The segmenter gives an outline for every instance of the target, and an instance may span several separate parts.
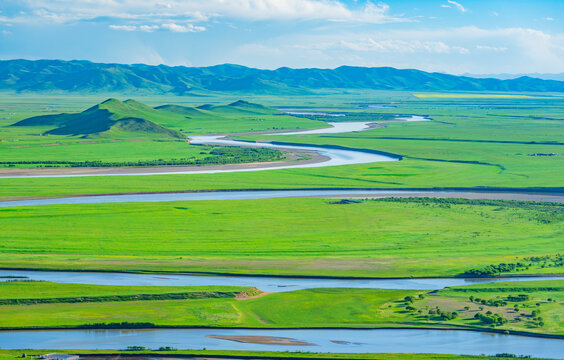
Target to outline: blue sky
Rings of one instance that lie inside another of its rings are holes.
[[[389,66],[459,74],[464,73],[486,74],[493,73],[564,73],[564,0],[521,1],[517,0],[390,0],[382,2],[361,0],[66,0],[0,0],[0,59],[83,59],[100,62],[139,63],[194,66],[204,66],[228,63],[271,69],[285,66],[298,68],[309,67],[332,68],[342,65],[369,66]]]

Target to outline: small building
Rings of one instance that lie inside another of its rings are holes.
[[[52,353],[48,353],[50,354],[41,355],[40,358],[42,360],[79,360],[79,356],[77,355],[62,354]]]

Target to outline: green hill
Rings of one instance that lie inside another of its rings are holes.
[[[279,114],[280,112],[279,110],[269,107],[260,104],[252,103],[242,100],[237,101],[232,103],[228,105],[230,108],[259,114]]]
[[[318,121],[286,115],[274,108],[241,100],[225,105],[216,105],[206,104],[196,107],[168,104],[152,108],[142,103],[130,99],[123,102],[112,98],[79,113],[66,113],[51,115],[36,116],[19,121],[11,126],[34,126],[43,127],[44,134],[51,135],[68,135],[89,138],[97,137],[140,138],[170,137],[184,139],[186,134],[198,134],[240,132],[286,129],[309,129],[319,127]]]
[[[249,102],[242,100],[237,101],[227,105],[216,105],[206,104],[195,107],[190,107],[175,105],[163,105],[154,108],[158,110],[171,112],[187,116],[189,118],[195,118],[204,116],[207,117],[221,117],[227,115],[234,115],[238,114],[243,115],[277,115],[281,113],[280,110],[259,104]]]
[[[163,106],[158,106],[154,108],[157,110],[166,111],[175,113],[187,116],[187,117],[196,116],[201,116],[205,113],[196,108],[177,105],[161,105]]]
[[[147,137],[162,137],[185,138],[180,132],[166,128],[156,123],[163,118],[163,113],[139,102],[130,99],[123,102],[112,98],[79,113],[38,116],[25,119],[11,126],[57,126],[53,129],[49,130],[44,134],[67,135],[89,137],[136,136]]]

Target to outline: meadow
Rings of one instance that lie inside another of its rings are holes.
[[[405,156],[403,161],[325,168],[270,170],[262,172],[157,176],[133,176],[122,178],[0,179],[0,198],[25,197],[97,193],[249,188],[306,188],[321,187],[384,188],[477,187],[553,188],[560,187],[564,169],[562,150],[564,142],[564,109],[558,96],[529,96],[525,98],[473,97],[419,97],[403,92],[353,92],[348,95],[326,94],[319,96],[286,97],[260,96],[246,97],[247,100],[277,108],[288,107],[304,110],[344,112],[365,116],[424,115],[434,120],[429,122],[382,123],[381,127],[360,133],[287,136],[246,135],[239,138],[245,139],[346,146],[352,148],[380,150]],[[185,143],[144,141],[121,141],[109,144],[87,144],[75,145],[76,139],[65,139],[72,145],[72,155],[68,155],[71,145],[7,149],[13,145],[9,135],[13,128],[1,127],[0,137],[7,139],[0,144],[1,157],[19,159],[34,157],[55,158],[63,156],[84,158],[94,154],[116,161],[119,157],[149,159],[155,154],[154,158],[181,158],[191,154]],[[212,118],[193,120],[192,126],[202,126],[195,133],[236,132],[282,129],[324,127],[326,123],[301,117],[265,115],[264,127],[256,127],[255,115],[234,114],[222,118],[220,128]],[[22,97],[19,103],[10,103],[8,99],[0,97],[0,104],[4,105],[2,124],[7,125],[30,115],[30,109],[49,113],[82,109],[100,98],[86,97],[43,98]],[[212,104],[219,113],[226,110],[221,105],[237,99],[236,95],[197,98],[177,97],[141,97],[137,99],[152,106],[170,103],[185,106]],[[181,123],[170,120],[169,126],[180,130]],[[190,119],[184,121],[182,131],[187,134]],[[60,100],[56,107],[45,105]]]
[[[62,293],[67,294],[61,285],[46,283],[41,287],[58,286],[52,292],[52,303],[21,304],[15,303],[0,305],[0,328],[111,328],[118,324],[132,328],[161,327],[237,327],[270,328],[459,328],[564,335],[564,323],[561,318],[563,299],[564,280],[526,283],[473,285],[448,288],[436,291],[361,289],[314,289],[268,294],[256,297],[212,296],[181,299],[144,299],[140,297],[134,300],[124,299],[120,300],[78,296],[76,302],[70,302],[67,298],[56,298]],[[19,288],[18,299],[32,297],[37,286],[31,282],[24,282]],[[119,292],[130,294],[137,290],[138,294],[145,294],[145,288],[125,287]],[[485,317],[504,320],[494,324],[484,321]],[[92,294],[92,289],[85,285],[84,294]],[[197,293],[194,289],[187,287],[183,293]],[[214,289],[209,289],[203,294],[214,294]],[[109,289],[95,292],[100,293],[116,291]],[[519,296],[526,296],[526,300],[522,300]]]
[[[33,114],[25,111],[19,112],[8,110],[0,111],[0,167],[22,167],[121,166],[198,165],[281,160],[282,152],[263,149],[227,149],[208,146],[191,145],[184,137],[200,133],[197,129],[203,129],[207,132],[229,132],[277,129],[276,125],[283,128],[315,127],[319,122],[277,114],[277,110],[264,107],[247,109],[243,106],[217,106],[204,110],[189,108],[190,116],[171,111],[157,110],[133,100],[122,102],[116,99],[110,99],[79,113],[56,115],[47,110],[36,113],[24,123],[18,122]],[[129,119],[134,118],[144,119],[132,124]]]
[[[133,287],[123,286],[98,285],[76,284],[67,284],[38,281],[23,281],[12,281],[0,282],[0,302],[9,300],[18,301],[56,299],[86,298],[123,297],[142,294],[155,295],[177,294],[182,293],[209,294],[210,298],[214,294],[222,293],[234,297],[238,294],[256,292],[255,288],[226,286],[193,286],[189,287],[177,286],[137,286]]]
[[[0,209],[0,268],[121,271],[165,273],[234,274],[363,277],[434,277],[562,274],[564,208],[561,204],[502,201],[415,198],[373,200],[345,203],[332,199],[285,199],[144,203],[58,205]],[[213,174],[56,178],[0,179],[0,199],[7,199],[107,193],[233,189],[332,188],[506,188],[561,191],[564,168],[564,109],[561,96],[529,94],[422,94],[352,90],[347,94],[323,93],[301,96],[246,96],[245,100],[271,107],[347,114],[330,120],[386,120],[398,116],[421,115],[433,119],[425,122],[383,122],[371,130],[357,133],[267,136],[250,132],[320,128],[328,125],[319,118],[274,114],[259,107],[249,113],[239,94],[195,97],[141,96],[135,100],[151,106],[167,104],[189,107],[205,105],[198,110],[168,106],[169,114],[155,114],[150,108],[138,106],[156,124],[181,134],[238,133],[237,139],[341,146],[389,152],[404,156],[401,161],[335,167]],[[63,327],[78,328],[205,327],[303,328],[316,327],[373,328],[450,328],[564,336],[562,317],[562,280],[524,283],[471,285],[432,291],[360,289],[315,289],[265,294],[253,288],[219,287],[147,287],[74,285],[19,281],[0,284],[0,328]],[[82,96],[0,96],[0,163],[37,161],[13,166],[43,166],[50,161],[66,167],[73,162],[111,164],[180,160],[227,159],[229,154],[216,147],[191,145],[179,138],[117,131],[95,136],[45,135],[52,127],[7,126],[30,116],[81,111],[116,94]],[[196,354],[316,358],[404,359],[406,354],[361,354],[355,355],[228,352],[190,352]],[[411,359],[486,359],[482,357],[408,354]],[[0,359],[12,358],[15,353],[1,352]],[[280,153],[259,160],[279,159]],[[237,160],[250,160],[238,153]]]
[[[403,360],[407,358],[417,360],[505,360],[508,356],[482,356],[460,355],[433,354],[391,353],[351,353],[347,354],[333,353],[291,352],[249,351],[185,350],[167,351],[158,350],[157,355],[166,356],[172,356],[193,358],[194,357],[227,357],[231,359],[242,359],[266,357],[269,359],[326,359],[337,360],[341,359],[352,360]],[[139,356],[142,360],[144,355],[148,356],[155,356],[155,350],[130,351],[117,349],[115,350],[68,350],[68,352],[73,354],[94,356],[97,354],[109,354],[126,357],[128,355]],[[0,360],[13,360],[20,357],[25,350],[0,350]],[[55,352],[52,350],[45,349],[33,351],[42,354]],[[537,358],[529,358],[532,360],[541,360]]]
[[[558,255],[564,252],[561,242],[555,241],[563,236],[564,208],[561,204],[505,201],[420,199],[368,200],[357,203],[341,204],[335,200],[313,199],[282,199],[139,203],[58,205],[0,209],[0,267],[45,269],[260,274],[326,276],[391,277],[459,276],[468,271],[502,263],[526,262],[527,266],[515,267],[498,273],[538,274],[562,273],[562,262]],[[524,258],[549,256],[551,260],[529,261]]]

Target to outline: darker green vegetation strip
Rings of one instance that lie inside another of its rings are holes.
[[[281,161],[284,157],[283,152],[278,150],[261,148],[233,147],[214,147],[208,154],[213,155],[202,158],[198,158],[164,159],[122,162],[117,162],[99,161],[95,160],[91,161],[0,161],[0,166],[7,165],[8,167],[18,165],[41,165],[45,167],[121,167],[128,166],[132,167],[171,166],[187,166],[214,165],[233,164],[253,162]],[[200,153],[205,155],[205,152]]]
[[[456,142],[483,143],[506,144],[512,144],[535,145],[564,145],[564,143],[556,141],[515,141],[493,140],[486,140],[464,139],[431,138],[402,137],[371,136],[367,136],[362,139],[374,139],[397,140],[404,140],[427,141],[433,141]],[[354,139],[357,137],[349,136],[339,136],[332,135],[328,136],[321,136],[319,137],[335,138]]]
[[[108,296],[92,296],[76,297],[56,298],[0,299],[0,305],[24,305],[41,304],[64,303],[79,303],[102,302],[131,301],[167,300],[197,299],[212,298],[234,298],[237,294],[233,292],[187,292],[183,293],[153,294],[118,295]]]
[[[115,350],[68,350],[64,352],[78,355],[82,358],[95,360],[112,359],[118,357],[125,359],[133,359],[172,358],[179,359],[183,358],[214,359],[262,359],[266,360],[289,359],[299,360],[312,359],[337,360],[404,360],[408,359],[417,360],[497,360],[509,358],[527,358],[533,360],[539,359],[511,354],[497,354],[489,356],[458,355],[442,354],[382,353],[326,353],[304,352],[248,351],[204,350],[177,350],[170,346],[165,346],[155,349],[151,349],[144,346],[133,346],[127,349]],[[21,358],[22,353],[30,351],[18,349],[16,350],[0,350],[0,360],[13,360]],[[35,350],[32,352],[40,354],[57,352],[56,350]]]

